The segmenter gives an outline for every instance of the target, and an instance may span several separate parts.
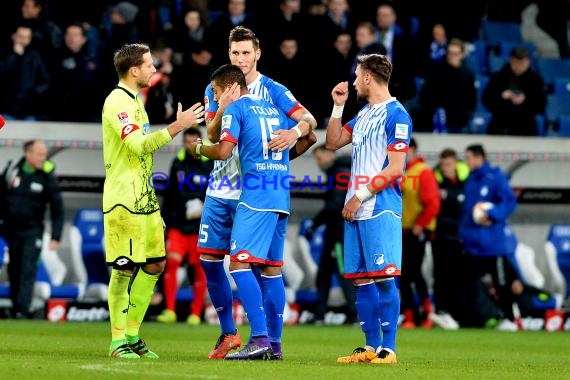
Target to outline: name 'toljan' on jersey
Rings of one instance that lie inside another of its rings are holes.
[[[229,141],[237,144],[240,162],[239,166],[241,178],[254,178],[260,183],[276,183],[276,186],[242,187],[240,202],[255,210],[289,213],[290,209],[290,196],[288,188],[278,185],[286,182],[289,175],[289,150],[281,152],[269,150],[268,145],[273,136],[273,131],[292,128],[296,123],[281,112],[272,104],[254,95],[245,95],[228,106],[222,118],[222,126],[220,141]]]

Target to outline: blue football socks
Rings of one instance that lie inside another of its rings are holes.
[[[269,339],[273,343],[280,343],[281,341],[283,325],[283,315],[285,307],[286,298],[285,293],[285,288],[282,275],[281,274],[274,276],[261,275],[264,299],[264,306]]]
[[[261,289],[254,275],[250,269],[242,269],[232,271],[230,272],[237,285],[241,303],[242,303],[251,327],[250,337],[267,336],[267,330],[266,319],[263,304]]]
[[[206,275],[208,292],[212,302],[217,312],[220,323],[221,332],[227,334],[236,334],[236,329],[233,317],[233,297],[230,283],[224,268],[224,261],[220,260],[214,261],[201,259],[201,263]]]
[[[396,285],[396,282],[393,278],[388,280],[377,282],[376,283],[380,298],[380,312],[381,328],[383,336],[382,341],[382,348],[390,350],[394,353],[396,353],[396,337],[398,320],[400,309],[400,299],[398,289]]]
[[[371,347],[375,350],[381,346],[379,311],[380,302],[378,290],[374,282],[364,284],[356,285],[356,306],[362,330],[365,333],[366,345]]]

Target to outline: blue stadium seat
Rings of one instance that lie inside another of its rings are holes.
[[[535,115],[535,119],[537,127],[537,135],[540,136],[546,136],[547,134],[547,125],[546,120],[544,115]]]
[[[481,29],[483,37],[487,44],[495,46],[499,45],[502,41],[523,42],[521,23],[493,21],[483,20],[481,24]]]
[[[103,243],[104,233],[103,214],[100,209],[90,208],[84,208],[77,211],[74,224],[70,229],[71,250],[73,255],[80,258],[81,268],[78,267],[77,272],[83,271],[82,276],[86,286],[86,297],[101,300],[106,300],[109,277],[109,270],[105,260],[105,252]]]
[[[558,136],[566,137],[570,137],[570,115],[562,115],[559,120]]]
[[[468,132],[476,134],[486,134],[487,129],[492,115],[488,112],[482,111],[477,111],[473,113],[473,114],[469,123]]]
[[[487,111],[486,107],[483,105],[482,100],[482,94],[489,81],[489,76],[479,74],[481,75],[475,75],[475,80],[474,84],[476,91],[477,96],[477,100],[476,111]]]
[[[473,49],[469,52],[467,49],[467,54],[464,60],[464,65],[472,71],[475,75],[479,74],[483,74],[487,72],[488,60],[488,54],[486,42],[482,40],[476,40],[471,43]]]
[[[565,299],[570,299],[570,224],[553,224],[550,229],[545,246],[546,257],[548,266],[552,276],[553,281],[557,287],[565,288]]]
[[[554,123],[559,122],[561,116],[566,115],[570,115],[570,93],[565,94],[553,94],[547,95],[547,100],[545,112],[546,118],[549,123]]]
[[[494,73],[500,71],[503,67],[504,65],[508,63],[508,57],[504,57],[500,55],[490,54],[488,58],[488,65],[489,73]]]
[[[36,281],[41,283],[45,283],[49,284],[51,290],[50,293],[50,298],[57,298],[76,299],[80,298],[83,294],[84,289],[80,284],[70,283],[63,283],[59,284],[55,283],[50,275],[47,270],[43,260],[40,260],[38,264],[36,277]]]
[[[0,269],[1,269],[4,263],[6,253],[8,248],[7,249],[7,244],[5,240],[1,235],[0,237]]]
[[[555,78],[568,76],[570,72],[570,59],[561,59],[541,58],[537,58],[537,65],[539,73],[542,75],[544,81],[547,85],[553,87]]]
[[[553,91],[554,94],[570,94],[570,72],[568,73],[569,77],[558,77],[554,78],[554,82]]]

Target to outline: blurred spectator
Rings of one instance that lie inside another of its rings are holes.
[[[301,12],[301,0],[280,0],[277,5],[267,11],[267,13],[258,15],[257,21],[260,31],[259,35],[263,36],[264,46],[263,53],[267,61],[271,62],[275,57],[279,56],[279,44],[285,38],[293,38],[297,40],[299,45],[298,47],[302,54],[307,51],[306,45],[313,46],[311,41],[315,39],[309,34],[304,32],[309,24],[307,14]]]
[[[155,67],[157,71],[151,78],[150,85],[142,90],[145,106],[151,125],[158,124],[168,124],[175,120],[175,104],[171,90],[171,77],[173,70],[172,58],[173,52],[172,48],[163,40],[159,39],[151,49],[151,53]]]
[[[537,128],[535,116],[544,113],[546,98],[544,83],[541,75],[532,69],[528,49],[522,45],[511,49],[508,63],[499,71],[492,75],[482,95],[482,101],[485,106],[492,114],[487,133],[495,135],[514,135],[537,136]]]
[[[202,178],[208,178],[214,163],[208,159],[196,158],[189,152],[190,144],[201,138],[200,130],[191,128],[186,130],[183,134],[183,143],[184,147],[173,160],[170,171],[170,184],[166,189],[162,211],[167,230],[167,248],[166,265],[163,277],[164,284],[163,289],[166,309],[158,316],[158,321],[168,323],[177,321],[176,305],[176,296],[178,285],[177,273],[184,260],[187,260],[188,264],[193,270],[193,288],[194,296],[191,306],[190,314],[187,319],[187,324],[196,325],[200,324],[204,307],[206,288],[206,279],[205,274],[200,264],[200,256],[197,250],[198,236],[203,203],[206,191]]]
[[[382,44],[387,50],[387,54],[393,65],[393,70],[390,81],[390,93],[406,106],[408,101],[414,97],[416,93],[416,88],[414,79],[417,69],[416,54],[415,52],[417,45],[411,36],[405,32],[403,28],[397,23],[397,15],[393,3],[385,3],[378,6],[376,13],[377,42]]]
[[[500,288],[504,297],[511,285],[506,283],[505,276],[499,276],[506,270],[510,270],[507,264],[509,255],[513,253],[515,248],[511,242],[513,233],[508,224],[508,218],[514,211],[516,207],[516,197],[509,184],[507,176],[497,167],[492,167],[486,158],[486,153],[482,145],[471,145],[466,148],[465,157],[466,162],[470,169],[470,174],[464,185],[465,199],[463,205],[459,233],[465,250],[468,254],[464,270],[463,277],[468,284],[464,287],[471,290],[466,293],[463,300],[468,307],[467,312],[479,317],[481,321],[491,326],[496,325],[498,319],[504,319],[504,312],[497,308],[494,302],[489,302],[489,286],[484,287],[480,280],[487,274],[491,275],[490,288],[495,289]]]
[[[452,39],[447,46],[445,59],[435,65],[427,74],[419,95],[418,104],[419,108],[414,123],[418,131],[431,131],[433,127],[433,120],[442,109],[445,114],[446,127],[449,131],[460,132],[464,131],[476,106],[477,100],[474,75],[463,63],[465,51],[463,42],[457,39]]]
[[[444,329],[454,330],[459,327],[457,321],[451,316],[450,312],[457,309],[457,298],[463,296],[457,288],[460,282],[463,248],[458,235],[461,212],[465,196],[463,190],[463,185],[469,174],[469,167],[463,162],[458,160],[455,150],[448,148],[441,151],[438,162],[434,172],[438,184],[441,203],[441,207],[437,219],[437,223],[434,240],[432,242],[432,248],[434,273],[433,297],[436,311],[428,316],[437,325]]]
[[[256,21],[253,15],[246,12],[246,0],[228,0],[227,8],[216,20],[211,23],[211,32],[212,42],[211,49],[213,55],[212,64],[215,68],[221,65],[228,62],[227,56],[228,36],[231,30],[236,26],[243,26],[250,29],[255,30]]]
[[[356,77],[355,71],[356,69],[356,57],[369,54],[381,54],[386,55],[387,51],[385,46],[377,41],[376,30],[371,22],[360,22],[357,26],[355,33],[355,39],[358,50],[352,66],[349,78],[349,83],[351,86]]]
[[[110,9],[110,29],[102,37],[102,42],[104,45],[101,61],[101,73],[100,90],[101,102],[116,84],[116,73],[113,61],[114,53],[127,43],[138,43],[140,38],[135,22],[139,9],[136,5],[127,1],[122,1]]]
[[[32,42],[33,46],[39,48],[44,57],[50,57],[54,51],[59,50],[63,44],[63,35],[59,26],[49,19],[45,11],[45,2],[42,0],[23,0],[21,11],[23,21],[23,25],[29,26],[32,30],[33,37]]]
[[[431,63],[437,63],[442,61],[445,59],[447,52],[447,45],[448,41],[446,32],[445,27],[441,24],[437,24],[433,26],[432,33],[432,40],[430,44],[430,52],[429,57]]]
[[[42,247],[46,207],[49,207],[51,226],[51,239],[49,245],[50,250],[58,250],[63,227],[64,210],[57,179],[54,173],[55,166],[52,162],[47,160],[48,150],[44,142],[37,140],[32,140],[24,143],[24,157],[13,167],[8,166],[0,179],[0,209],[1,217],[4,221],[4,237],[7,241],[10,255],[8,271],[12,304],[12,314],[14,318],[28,318],[29,314],[38,263]]]
[[[209,84],[209,79],[213,69],[213,49],[213,41],[211,41],[210,27],[205,26],[197,9],[191,9],[184,15],[184,24],[172,34],[172,40],[175,41],[175,49],[177,52],[173,60],[174,65],[172,87],[175,103],[181,102],[185,105],[190,105],[203,100],[203,88]],[[181,53],[181,62],[175,57]],[[227,58],[227,49],[223,52]]]
[[[356,320],[356,312],[354,304],[354,290],[351,281],[344,278],[343,263],[344,259],[343,252],[344,221],[342,217],[342,212],[347,191],[342,189],[338,176],[349,175],[351,166],[350,156],[336,157],[334,151],[328,150],[323,144],[313,149],[315,161],[321,170],[327,175],[329,183],[327,183],[328,189],[325,194],[324,199],[325,203],[323,208],[313,219],[311,227],[305,236],[310,240],[314,231],[320,226],[324,224],[326,227],[323,240],[323,248],[318,266],[316,285],[319,295],[319,300],[315,312],[314,322],[318,324],[324,323],[324,317],[328,307],[328,300],[333,277],[336,273],[337,278],[347,302],[347,320],[352,322]]]
[[[12,35],[12,44],[0,51],[0,80],[3,90],[0,96],[0,112],[7,119],[35,120],[43,117],[47,110],[43,107],[46,93],[49,91],[50,77],[46,66],[39,51],[31,46],[32,36],[32,29],[26,26],[18,26]]]
[[[314,37],[318,39],[319,43],[316,47],[320,48],[322,50],[329,49],[333,44],[336,36],[340,33],[350,33],[352,34],[355,28],[355,23],[350,12],[347,0],[329,0],[326,4],[325,12],[321,15],[316,15],[312,18],[314,23],[316,34]]]
[[[307,79],[304,75],[304,64],[299,52],[297,39],[290,37],[286,37],[279,45],[279,54],[267,68],[267,75],[273,78],[287,87],[293,94],[306,94],[305,88]],[[306,100],[300,97],[300,101],[304,102]],[[314,110],[314,106],[310,108]]]
[[[97,83],[99,66],[98,57],[92,55],[93,50],[89,48],[85,30],[81,23],[75,23],[67,27],[64,40],[64,47],[56,55],[54,67],[52,86],[52,102],[53,120],[64,121],[93,122],[98,121],[102,105],[96,102]]]
[[[358,24],[355,31],[355,40],[357,51],[353,59],[351,67],[348,76],[349,87],[351,90],[356,77],[355,71],[357,64],[356,58],[361,55],[374,54],[381,54],[385,55],[387,51],[383,45],[377,41],[375,26],[370,22],[365,21]],[[346,105],[347,111],[345,114],[351,115],[357,113],[361,106],[358,102],[355,91],[349,91],[349,96]]]
[[[402,186],[402,193],[403,207],[402,211],[403,245],[401,277],[400,281],[401,303],[401,311],[405,318],[402,327],[407,328],[414,328],[419,320],[422,327],[430,328],[432,323],[428,316],[432,311],[432,307],[428,292],[427,285],[421,270],[422,264],[425,254],[426,242],[432,240],[436,225],[436,219],[440,209],[440,200],[437,181],[432,170],[417,153],[418,147],[417,143],[413,137],[410,141],[406,169]],[[419,299],[421,306],[419,309],[414,299]]]
[[[189,9],[181,18],[181,22],[176,24],[173,29],[166,34],[166,38],[173,47],[175,52],[186,53],[196,53],[202,51],[208,51],[209,47],[212,43],[209,36],[210,32],[209,28],[205,24],[200,13],[197,9]],[[210,54],[210,61],[211,59],[211,52]]]

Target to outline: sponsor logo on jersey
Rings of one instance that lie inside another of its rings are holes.
[[[222,123],[221,127],[222,129],[226,129],[230,127],[231,125],[232,119],[232,115],[224,115],[222,118]]]
[[[290,91],[286,91],[285,94],[292,102],[297,102],[296,98],[293,95]]]
[[[129,124],[129,116],[127,112],[120,112],[117,116],[121,124],[124,125]]]
[[[209,98],[210,97],[206,96],[204,98],[204,107],[207,113],[208,110],[209,112]]]
[[[395,138],[400,139],[407,139],[409,134],[409,126],[406,124],[400,123],[396,123],[395,128]]]

